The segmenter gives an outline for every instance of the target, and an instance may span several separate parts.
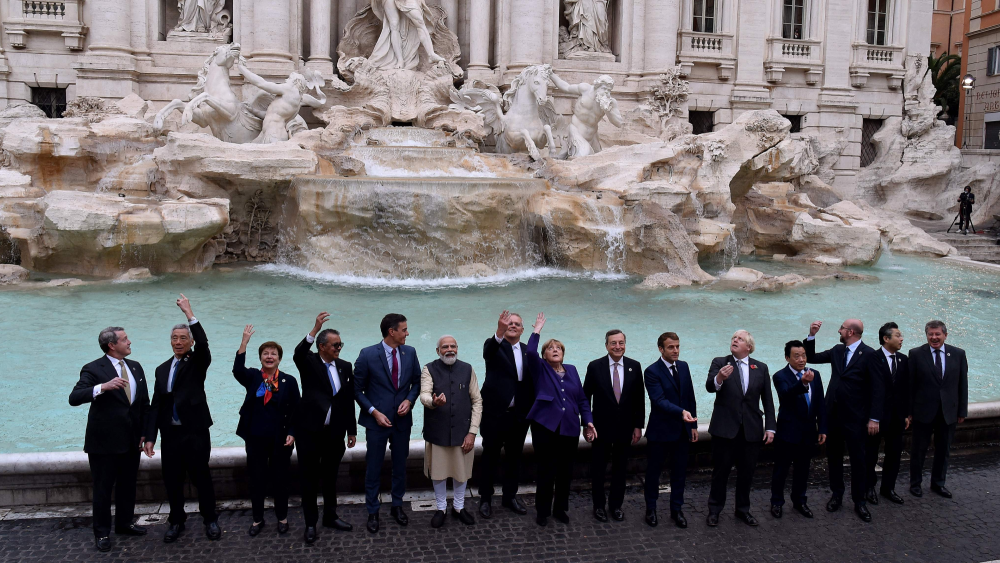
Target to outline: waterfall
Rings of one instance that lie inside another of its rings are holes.
[[[727,271],[733,267],[739,265],[739,243],[735,235],[734,231],[731,231],[725,241],[723,267],[723,271]]]
[[[592,199],[586,199],[587,206],[595,220],[597,229],[603,232],[603,239],[600,241],[606,256],[606,272],[618,274],[624,273],[627,250],[625,238],[624,210],[623,206],[611,205],[598,206]],[[610,220],[606,217],[610,214]]]

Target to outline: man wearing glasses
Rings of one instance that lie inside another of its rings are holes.
[[[302,397],[296,423],[296,444],[302,479],[302,505],[305,523],[305,542],[312,545],[317,539],[316,525],[318,520],[317,495],[321,480],[324,500],[323,526],[343,531],[351,531],[354,527],[337,516],[336,480],[345,450],[344,436],[347,436],[346,448],[353,448],[356,443],[357,428],[354,404],[354,379],[352,364],[339,358],[343,345],[339,332],[333,329],[320,330],[330,316],[326,311],[316,317],[313,329],[295,349],[293,360],[299,372],[302,389]],[[313,342],[317,343],[318,353],[310,351]]]

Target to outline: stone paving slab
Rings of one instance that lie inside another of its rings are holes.
[[[768,514],[770,466],[759,466],[752,501],[761,526],[752,529],[732,517],[731,495],[719,527],[711,530],[704,524],[710,473],[704,470],[690,475],[686,511],[690,526],[686,531],[673,527],[666,509],[660,511],[660,527],[650,529],[643,521],[642,489],[631,485],[626,498],[626,522],[599,523],[592,518],[589,494],[585,490],[572,493],[569,526],[552,521],[543,529],[534,524],[533,511],[522,517],[500,509],[492,520],[477,519],[476,526],[466,527],[451,518],[441,530],[429,528],[430,512],[410,509],[410,525],[402,528],[389,519],[387,506],[383,510],[383,530],[373,536],[365,532],[365,507],[356,504],[341,506],[341,516],[355,525],[354,532],[342,533],[320,528],[320,538],[312,547],[303,544],[301,511],[290,511],[291,534],[278,537],[271,512],[267,512],[268,527],[255,539],[245,535],[252,518],[240,500],[221,513],[222,541],[207,541],[197,514],[188,519],[188,529],[176,544],[162,544],[163,524],[150,525],[150,535],[142,538],[113,538],[115,548],[108,554],[95,552],[90,517],[8,518],[0,522],[0,560],[14,562],[89,561],[114,562],[175,562],[380,561],[481,561],[509,563],[527,561],[583,562],[588,561],[782,562],[787,561],[848,562],[983,562],[1000,560],[1000,493],[1000,449],[994,447],[953,456],[948,485],[956,496],[948,501],[928,492],[920,500],[909,495],[904,484],[897,488],[907,501],[904,506],[882,504],[872,508],[874,522],[865,525],[847,508],[831,515],[823,509],[829,493],[822,487],[825,465],[815,462],[809,500],[817,518],[810,520],[790,511],[779,521]],[[410,502],[425,503],[428,491],[417,491]],[[530,509],[534,496],[524,497]],[[144,512],[157,513],[152,504]]]

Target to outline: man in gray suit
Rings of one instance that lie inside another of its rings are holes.
[[[910,350],[908,356],[911,395],[913,436],[910,472],[910,493],[918,497],[922,496],[922,471],[932,433],[934,437],[934,457],[931,476],[931,491],[950,499],[952,494],[945,486],[951,443],[957,424],[964,422],[968,411],[968,368],[965,350],[950,345],[946,348],[947,329],[945,323],[939,320],[933,320],[924,325],[927,344]]]
[[[713,470],[707,524],[712,527],[718,526],[719,515],[725,506],[727,482],[733,465],[737,467],[737,478],[735,499],[736,517],[752,527],[759,523],[750,512],[750,493],[755,466],[762,442],[768,444],[773,441],[776,425],[770,378],[767,365],[748,356],[755,350],[753,337],[746,330],[737,330],[731,340],[731,354],[712,361],[706,384],[707,391],[716,395],[709,431],[712,437]]]

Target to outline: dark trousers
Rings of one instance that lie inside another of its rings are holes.
[[[728,480],[732,468],[735,464],[737,471],[735,499],[735,511],[745,513],[750,511],[750,493],[756,464],[762,441],[746,441],[742,424],[735,438],[729,439],[712,436],[713,471],[709,499],[709,513],[720,514],[726,502]]]
[[[279,437],[250,437],[245,440],[245,449],[247,457],[247,467],[249,476],[250,494],[254,522],[262,522],[264,518],[264,503],[266,494],[270,492],[274,500],[274,510],[276,519],[280,521],[287,519],[288,505],[288,488],[290,459],[293,447],[284,447],[284,436]]]
[[[773,441],[775,446],[772,488],[771,505],[783,506],[785,502],[784,495],[784,488],[790,468],[792,471],[792,487],[791,498],[794,506],[800,506],[806,503],[807,499],[806,492],[810,469],[811,460],[816,448],[815,442],[795,443],[789,442],[777,438]]]
[[[912,449],[910,465],[910,487],[921,486],[923,469],[927,451],[933,433],[934,455],[931,477],[931,484],[935,486],[944,486],[946,481],[946,475],[949,462],[951,444],[956,428],[956,424],[949,425],[945,423],[940,407],[931,424],[921,423],[914,419],[913,424],[913,432]]]
[[[387,444],[391,451],[391,484],[392,506],[397,507],[402,506],[402,501],[405,490],[406,462],[408,455],[410,427],[399,427],[395,426],[388,428],[376,426],[366,429],[366,443],[367,447],[365,484],[366,494],[366,507],[369,514],[375,514],[379,512],[380,505],[379,492],[381,480],[381,471]]]
[[[607,498],[607,506],[612,510],[620,509],[623,504],[626,485],[626,469],[631,443],[631,433],[615,435],[608,429],[607,438],[601,437],[592,442],[592,455],[590,468],[593,504],[595,508],[604,508],[606,499],[605,494],[605,480],[607,471],[608,457],[611,456],[611,471],[610,494]],[[600,429],[598,435],[603,436]]]
[[[141,451],[120,454],[89,454],[89,461],[93,482],[93,528],[96,537],[105,537],[110,535],[112,520],[111,506],[113,491],[114,495],[116,529],[126,528],[132,524],[136,494],[136,483]]]
[[[865,496],[867,482],[866,469],[866,452],[867,426],[866,422],[845,422],[838,417],[835,412],[830,412],[828,427],[828,438],[826,444],[827,451],[829,484],[833,496],[842,499],[845,492],[844,469],[843,459],[845,448],[850,460],[851,474],[851,498],[855,505],[866,505]]]
[[[184,487],[185,477],[189,476],[198,493],[199,507],[205,525],[217,520],[214,489],[209,468],[209,461],[211,449],[210,429],[188,429],[183,426],[167,426],[162,429],[161,449],[162,471],[170,507],[168,521],[171,525],[184,523],[187,518],[184,508]]]
[[[903,443],[903,433],[904,425],[903,421],[890,421],[884,424],[880,424],[880,432],[867,438],[866,449],[866,457],[867,473],[866,484],[868,489],[875,488],[877,481],[876,467],[881,442],[885,442],[882,478],[880,491],[884,493],[894,490],[900,468]]]
[[[537,423],[531,423],[531,429],[537,466],[536,510],[538,515],[546,517],[557,511],[565,512],[569,509],[568,500],[573,464],[580,436],[564,436],[549,430]]]
[[[315,526],[318,520],[317,492],[321,490],[324,498],[324,522],[332,522],[337,519],[337,498],[336,485],[341,461],[346,450],[342,431],[337,435],[327,426],[317,432],[303,432],[296,440],[302,487],[302,503],[305,525],[309,527]]]
[[[478,486],[478,492],[482,500],[490,499],[494,494],[494,483],[501,464],[501,450],[503,450],[502,500],[510,500],[517,494],[523,449],[529,427],[529,423],[513,409],[508,409],[502,414],[499,424],[492,424],[493,430],[483,436],[483,451],[481,460],[477,465],[481,468]]]
[[[659,491],[660,477],[667,457],[670,456],[670,482],[671,486],[670,503],[671,512],[681,510],[684,503],[684,491],[688,461],[688,454],[690,443],[684,436],[679,440],[667,442],[657,441],[647,441],[647,466],[644,489],[645,504],[647,509],[656,509]]]

